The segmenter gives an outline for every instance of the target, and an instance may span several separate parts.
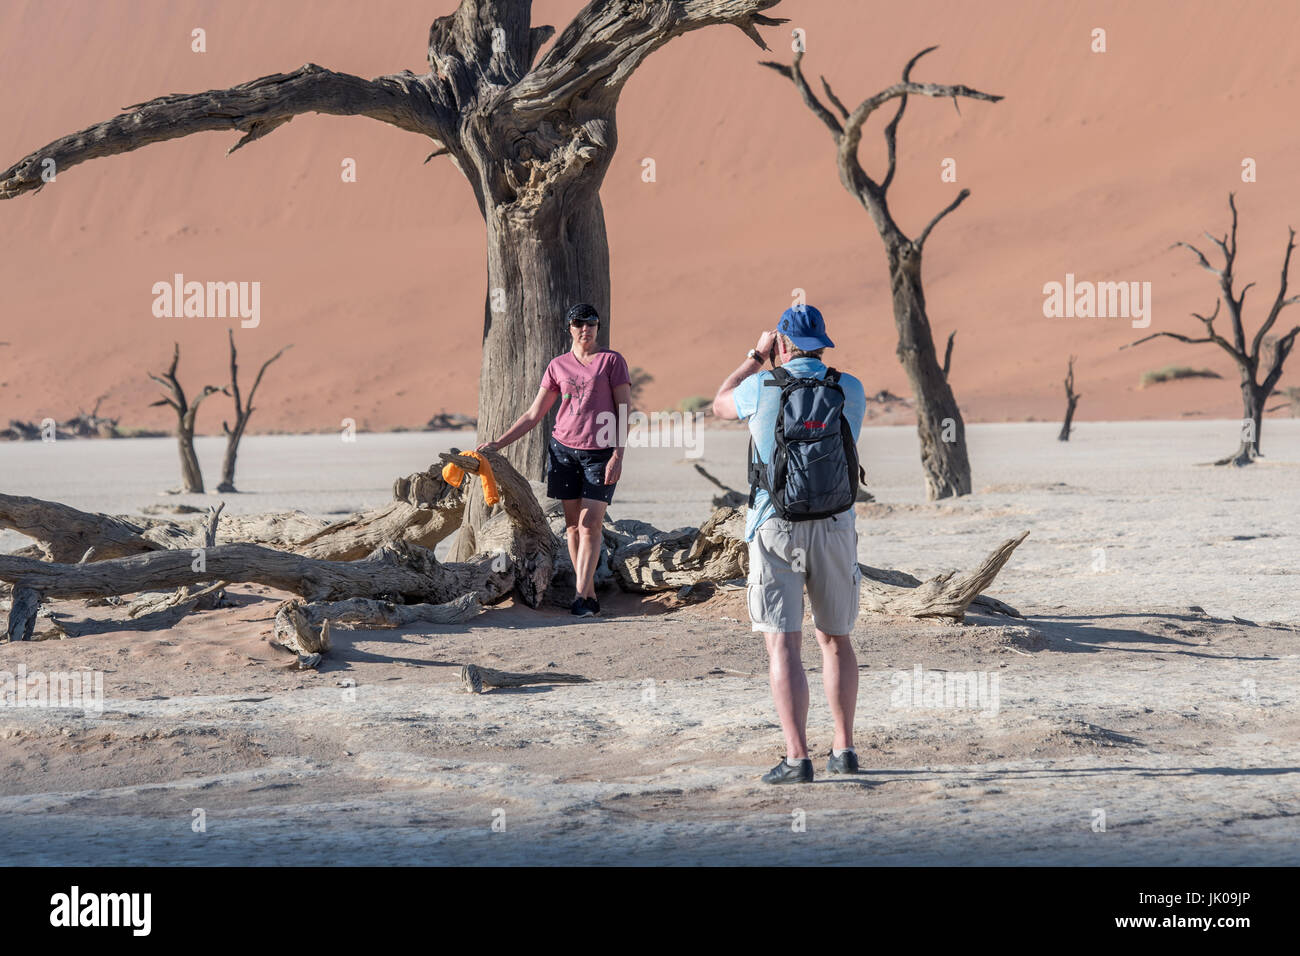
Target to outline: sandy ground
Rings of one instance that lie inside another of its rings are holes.
[[[741,593],[725,592],[702,605],[610,594],[603,619],[576,623],[559,609],[498,608],[457,627],[343,632],[319,673],[284,670],[290,657],[265,641],[279,593],[253,586],[232,589],[237,607],[193,615],[170,629],[123,623],[121,610],[60,601],[56,609],[93,634],[2,648],[2,669],[103,671],[106,701],[102,712],[6,707],[0,710],[0,834],[14,863],[882,863],[1295,863],[1296,774],[1300,774],[1300,603],[1296,599],[1300,426],[1270,421],[1263,436],[1269,462],[1240,472],[1199,466],[1232,446],[1232,422],[1086,424],[1068,446],[1054,442],[1054,426],[990,425],[970,429],[977,494],[945,505],[922,502],[913,434],[905,429],[868,429],[861,445],[878,501],[858,513],[862,561],[920,573],[971,565],[1002,538],[1032,531],[990,592],[1024,611],[1024,621],[979,616],[948,626],[863,615],[854,636],[862,675],[856,736],[864,774],[775,789],[756,780],[782,750],[760,642],[747,630]],[[318,438],[249,440],[232,510],[267,510],[296,500],[321,513],[382,502],[390,483],[466,435],[366,436],[344,452]],[[157,462],[171,463],[169,442],[14,445],[5,449],[0,487],[96,509],[127,512],[158,501]],[[632,449],[615,512],[669,526],[699,522],[711,491],[676,451]],[[972,673],[997,693],[967,708],[900,699],[903,679],[921,672]],[[582,673],[593,682],[465,695],[456,668],[467,660],[508,670]],[[740,481],[743,435],[710,431],[701,462],[728,482]],[[831,740],[815,642],[809,640],[812,749],[823,756]]]

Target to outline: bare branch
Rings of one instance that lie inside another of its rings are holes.
[[[672,3],[647,3],[636,0],[590,0],[561,34],[534,69],[508,92],[514,111],[546,113],[580,96],[598,110],[613,108],[625,82],[648,55],[677,36],[708,26],[727,23],[737,26],[762,49],[768,49],[757,28],[782,24],[788,21],[764,16],[759,12],[776,5],[780,0],[678,0]]]
[[[953,330],[948,337],[942,367],[942,372],[945,379],[948,378],[956,331],[957,330]]]
[[[919,249],[923,248],[925,242],[933,227],[945,216],[957,208],[970,194],[970,189],[963,188],[955,199],[935,216],[924,229],[920,235],[914,242],[914,246]]]
[[[853,111],[845,124],[839,147],[841,163],[850,157],[856,157],[863,125],[875,110],[891,99],[913,95],[946,98],[960,96],[992,102],[999,102],[1003,97],[982,92],[963,85],[943,85],[928,83],[915,83],[910,81],[897,83],[865,100]]]
[[[1274,350],[1272,366],[1261,384],[1261,388],[1265,396],[1271,395],[1282,374],[1284,362],[1291,353],[1297,337],[1300,333],[1300,325],[1291,330],[1284,336],[1277,340]]]
[[[206,131],[242,131],[245,135],[231,147],[228,153],[264,136],[299,114],[312,112],[339,115],[364,115],[412,132],[435,136],[454,125],[448,123],[431,94],[429,77],[417,77],[408,71],[370,80],[331,71],[310,63],[290,73],[273,74],[227,89],[191,94],[171,94],[128,107],[119,116],[57,140],[0,173],[0,199],[8,199],[30,191],[38,191],[46,184],[42,176],[51,160],[56,174],[92,159],[128,152],[152,144]]]
[[[1186,242],[1180,241],[1172,244],[1169,248],[1185,247],[1193,252],[1197,257],[1201,266],[1208,271],[1221,278],[1224,276],[1224,272],[1211,266],[1203,253],[1199,249]]]
[[[1300,300],[1300,296],[1287,298],[1288,276],[1290,260],[1295,246],[1295,229],[1289,228],[1289,236],[1281,272],[1278,292],[1268,315],[1254,337],[1251,348],[1251,354],[1253,358],[1258,359],[1263,340],[1276,322],[1283,308]]]
[[[831,131],[837,144],[843,132],[843,128],[839,120],[821,103],[808,85],[801,68],[801,63],[804,53],[796,51],[794,55],[792,65],[788,67],[772,61],[763,61],[761,65],[771,68],[792,80],[804,103]]]
[[[893,118],[884,131],[888,154],[888,167],[887,172],[881,183],[881,190],[887,190],[894,176],[896,167],[896,145],[897,129],[907,104],[907,98],[904,94],[900,99],[898,108]],[[937,45],[923,49],[912,57],[905,66],[901,77],[903,82],[910,82],[910,74],[913,67],[922,57],[937,49]]]
[[[1169,337],[1188,344],[1205,344],[1214,342],[1214,338],[1194,339],[1187,336],[1177,333],[1162,331],[1144,337],[1136,341],[1120,347],[1120,350],[1122,350],[1139,345],[1156,338],[1163,337]]]
[[[828,100],[834,105],[841,115],[841,119],[847,119],[851,113],[848,109],[833,91],[829,83],[824,76],[820,77],[824,92]]]
[[[251,414],[253,410],[253,400],[257,389],[268,366],[282,356],[293,345],[291,344],[283,347],[274,355],[263,363],[248,394],[247,414]]]

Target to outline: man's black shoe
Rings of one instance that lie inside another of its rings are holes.
[[[582,617],[591,616],[593,612],[590,607],[587,599],[577,596],[571,606],[571,614],[577,616]]]
[[[855,751],[848,750],[838,757],[832,751],[827,763],[827,772],[834,774],[855,774],[859,772],[859,765]]]
[[[811,759],[802,759],[797,767],[789,765],[783,757],[779,764],[763,775],[762,781],[769,784],[800,783],[813,783],[814,776],[813,765]]]

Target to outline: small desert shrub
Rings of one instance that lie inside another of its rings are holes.
[[[1151,385],[1179,379],[1192,378],[1223,378],[1219,374],[1209,369],[1196,369],[1185,366],[1167,366],[1160,369],[1148,371],[1141,376],[1140,387],[1144,388]]]
[[[698,411],[702,411],[712,406],[712,399],[699,395],[684,398],[679,402],[676,410],[685,413],[693,413]]]

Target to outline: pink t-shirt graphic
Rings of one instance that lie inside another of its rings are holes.
[[[617,430],[608,423],[616,423],[616,409],[613,393],[615,387],[630,383],[629,369],[624,359],[617,351],[604,350],[594,354],[586,366],[571,351],[558,356],[549,363],[542,380],[542,388],[560,393],[553,436],[557,441],[571,448],[590,450],[612,447],[616,444]],[[602,445],[598,436],[606,439]],[[605,434],[599,436],[603,425]]]

